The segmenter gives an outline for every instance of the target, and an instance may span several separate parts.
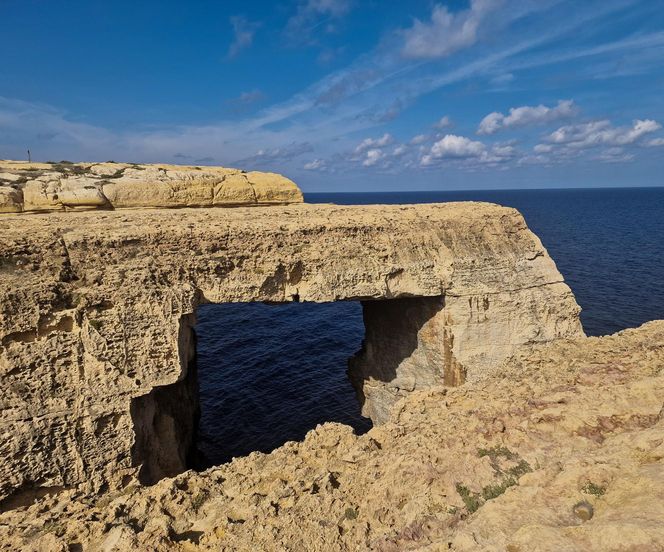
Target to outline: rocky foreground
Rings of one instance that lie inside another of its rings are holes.
[[[253,454],[202,473],[188,472],[142,489],[129,481],[123,490],[95,497],[72,488],[38,500],[32,506],[16,508],[0,516],[0,540],[3,550],[99,550],[356,551],[447,550],[531,552],[536,551],[664,551],[664,320],[607,337],[569,339],[525,347],[483,379],[454,388],[438,387],[414,393],[397,404],[390,421],[357,438],[348,427],[328,423],[310,432],[303,443],[289,443],[270,454]]]

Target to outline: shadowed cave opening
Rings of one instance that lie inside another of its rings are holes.
[[[302,440],[307,432],[322,422],[339,422],[349,425],[360,435],[371,427],[371,420],[360,415],[360,405],[346,373],[348,359],[361,348],[365,330],[360,302],[342,301],[329,303],[236,303],[203,305],[197,310],[196,339],[196,369],[198,381],[200,416],[196,440],[197,456],[196,468],[202,469],[229,461],[234,457],[244,456],[254,451],[269,452],[289,441]]]

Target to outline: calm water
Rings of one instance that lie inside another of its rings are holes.
[[[289,440],[299,440],[318,423],[337,420],[364,432],[371,424],[360,416],[354,393],[345,375],[346,360],[359,348],[363,334],[360,304],[351,302],[318,305],[301,303],[276,306],[258,304],[205,306],[199,310],[198,359],[202,411],[199,446],[212,465],[255,450],[269,451]],[[339,194],[306,194],[306,202],[331,202],[339,204],[418,203],[470,200],[490,201],[519,209],[531,229],[540,237],[583,308],[581,319],[588,335],[607,334],[664,316],[664,188],[633,189],[436,192]]]

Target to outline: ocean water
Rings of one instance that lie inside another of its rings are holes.
[[[203,465],[215,465],[256,450],[267,452],[290,440],[299,440],[317,424],[332,420],[350,425],[358,432],[366,431],[371,423],[360,415],[354,392],[345,374],[346,361],[360,346],[364,331],[359,302],[340,302],[325,304],[292,303],[283,305],[247,304],[208,305],[199,309],[197,331],[201,416],[198,445],[205,459]],[[327,194],[305,194],[307,203],[367,204],[422,203],[471,200],[487,201],[517,208],[546,247],[582,307],[581,320],[587,335],[605,335],[664,316],[664,188],[636,188],[628,189],[599,189]]]

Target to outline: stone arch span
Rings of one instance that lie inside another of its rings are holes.
[[[1,426],[0,499],[30,488],[86,484],[96,489],[120,485],[142,469],[147,481],[180,469],[177,462],[165,469],[162,462],[149,466],[156,443],[175,435],[163,450],[164,459],[187,448],[178,424],[189,416],[181,411],[158,421],[159,432],[136,412],[163,409],[175,384],[186,400],[189,368],[193,350],[191,330],[196,307],[205,302],[363,301],[366,332],[364,347],[351,362],[351,375],[369,415],[378,423],[389,416],[390,406],[406,393],[432,385],[461,383],[493,369],[520,344],[581,335],[578,304],[544,248],[516,210],[481,202],[402,206],[297,205],[216,210],[198,209],[72,213],[37,216],[6,215],[0,221],[0,376],[3,388]]]

